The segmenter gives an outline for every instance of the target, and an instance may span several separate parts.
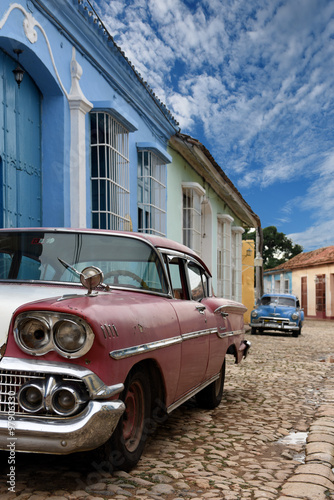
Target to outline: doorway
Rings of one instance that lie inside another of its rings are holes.
[[[16,61],[0,49],[0,155],[1,159],[0,168],[1,193],[0,198],[0,227],[36,227],[41,226],[42,216],[41,181],[41,94],[30,76],[26,72],[19,89],[12,72],[16,65]]]

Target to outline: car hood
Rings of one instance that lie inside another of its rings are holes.
[[[15,284],[1,283],[0,287],[0,360],[7,342],[9,325],[12,316],[15,310],[20,306],[27,303],[42,299],[61,296],[72,292],[77,294],[84,295],[86,290],[82,288],[66,286],[23,284]]]

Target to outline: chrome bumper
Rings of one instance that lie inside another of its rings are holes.
[[[80,415],[69,418],[51,418],[27,416],[16,416],[14,420],[9,421],[7,416],[0,417],[0,450],[14,450],[20,452],[32,452],[56,454],[66,454],[94,449],[106,442],[112,434],[125,408],[124,402],[120,401],[104,402],[90,401],[85,409]]]
[[[299,330],[299,326],[297,324],[293,323],[285,323],[265,322],[259,322],[255,323],[255,322],[250,324],[251,327],[259,329],[259,328],[266,329],[284,330],[289,331]]]
[[[119,400],[111,400],[124,389],[123,383],[107,386],[95,373],[81,366],[67,363],[4,357],[0,362],[0,450],[61,454],[84,451],[96,448],[107,441],[115,429],[119,420],[125,409],[124,403]],[[47,414],[42,415],[18,411],[18,401],[12,402],[18,389],[17,383],[23,376],[29,378],[42,373],[46,375],[67,376],[83,382],[89,395],[89,399],[86,406],[78,415],[64,417]]]

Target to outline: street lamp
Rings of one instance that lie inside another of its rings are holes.
[[[23,79],[23,76],[25,72],[21,67],[19,63],[19,57],[20,55],[23,51],[20,49],[14,49],[13,51],[17,56],[17,66],[13,71],[16,83],[18,84],[18,88],[20,88],[20,85]]]

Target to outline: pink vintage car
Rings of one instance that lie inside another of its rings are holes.
[[[224,382],[226,353],[233,355],[237,364],[247,353],[250,344],[243,337],[243,314],[246,309],[242,304],[212,296],[210,272],[198,256],[190,249],[167,239],[150,235],[98,230],[32,229],[0,230],[0,287],[1,291],[0,364],[0,449],[8,451],[8,442],[12,442],[16,451],[62,454],[98,449],[97,453],[113,467],[129,470],[139,460],[148,434],[156,422],[194,395],[200,406],[215,408],[221,401]]]

